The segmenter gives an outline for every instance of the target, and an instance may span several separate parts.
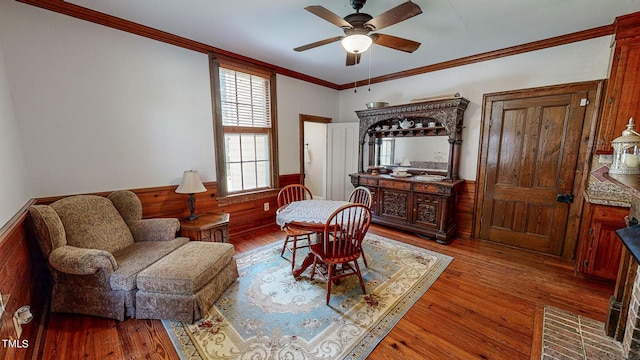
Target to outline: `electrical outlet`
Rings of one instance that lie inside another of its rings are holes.
[[[265,202],[263,205],[264,211],[269,211],[269,202]]]

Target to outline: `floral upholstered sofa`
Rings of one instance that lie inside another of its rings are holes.
[[[63,198],[49,205],[33,205],[29,210],[40,247],[47,261],[54,281],[51,299],[51,311],[77,313],[123,320],[127,317],[166,319],[192,322],[203,316],[227,287],[237,279],[238,275],[232,244],[192,242],[187,238],[175,236],[181,225],[178,220],[168,218],[142,219],[142,205],[135,193],[128,191],[116,191],[105,197],[90,195],[80,195]]]

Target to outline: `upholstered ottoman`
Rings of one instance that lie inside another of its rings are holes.
[[[234,248],[232,244],[192,241],[179,248],[142,271],[137,275],[136,312],[136,319],[166,319],[192,323],[205,315],[224,290],[238,278],[238,272],[234,254]]]

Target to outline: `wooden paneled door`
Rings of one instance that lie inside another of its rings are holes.
[[[484,95],[484,117],[482,127],[482,145],[478,180],[475,237],[531,250],[570,258],[574,256],[582,203],[582,194],[595,127],[601,82],[589,82],[495,94]]]

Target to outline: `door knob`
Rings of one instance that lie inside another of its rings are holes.
[[[573,203],[574,197],[574,195],[569,193],[570,194],[557,194],[557,199],[556,197],[557,202],[568,203]]]

